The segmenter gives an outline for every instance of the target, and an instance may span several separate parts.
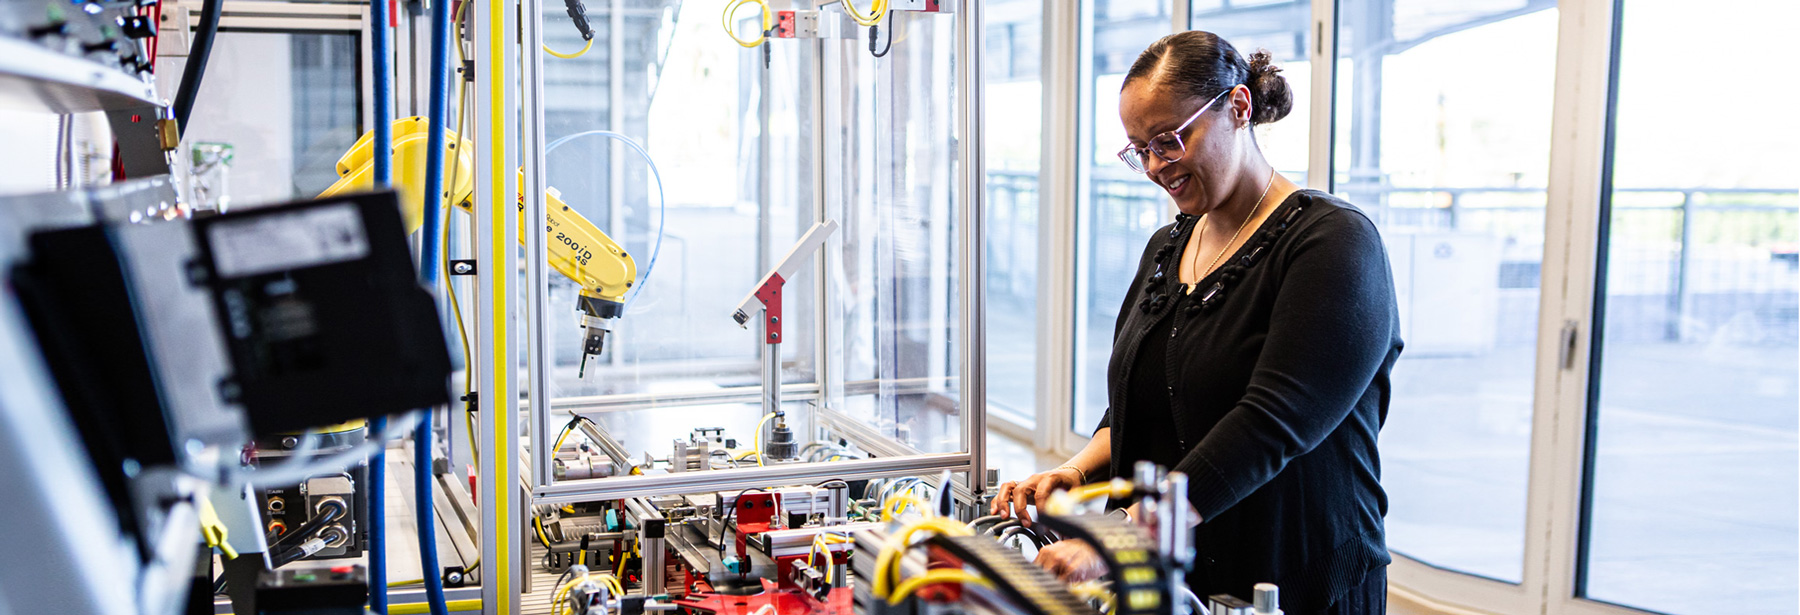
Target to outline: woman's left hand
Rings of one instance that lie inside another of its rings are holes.
[[[1050,545],[1040,550],[1036,556],[1035,563],[1068,583],[1075,583],[1102,577],[1105,572],[1105,564],[1101,557],[1092,547],[1078,540],[1064,540]]]

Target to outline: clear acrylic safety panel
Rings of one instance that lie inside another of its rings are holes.
[[[582,332],[575,311],[579,287],[560,275],[550,274],[550,344],[553,360],[552,397],[593,399],[616,395],[683,397],[738,389],[755,394],[763,348],[755,331],[742,329],[731,317],[736,305],[814,219],[809,124],[794,119],[808,116],[811,98],[794,59],[771,64],[772,96],[764,99],[760,56],[739,46],[720,32],[717,4],[677,0],[589,0],[587,17],[595,32],[591,48],[577,58],[544,57],[547,180],[569,206],[621,244],[634,257],[640,278],[602,353],[580,369]],[[810,269],[787,284],[788,340],[782,346],[785,381],[791,384],[816,382],[816,323],[816,279]],[[561,4],[547,3],[540,18],[547,47],[565,55],[581,50],[585,44]],[[644,146],[657,167],[657,175],[626,145],[591,131],[615,131]],[[770,136],[768,160],[763,160],[763,132]],[[763,121],[765,99],[771,120]]]
[[[886,58],[871,57],[867,28],[848,25],[836,40],[778,39],[764,47],[743,48],[720,31],[717,4],[674,0],[589,1],[588,16],[596,31],[593,47],[578,59],[545,57],[545,136],[550,148],[547,179],[568,204],[636,255],[642,282],[600,355],[577,377],[581,334],[573,313],[577,287],[551,273],[549,343],[554,361],[549,432],[561,432],[571,409],[591,417],[636,465],[652,459],[651,475],[664,473],[672,453],[699,428],[722,428],[736,446],[708,462],[714,470],[758,464],[733,458],[758,446],[763,346],[756,328],[741,329],[731,317],[736,305],[823,215],[841,227],[785,284],[782,376],[786,419],[806,454],[844,438],[850,445],[812,458],[966,452],[960,385],[959,252],[955,69],[956,15],[896,12],[882,25],[879,44],[894,39]],[[560,7],[546,5],[542,20],[546,44],[564,54],[583,43]],[[633,152],[588,131],[613,129],[644,145],[659,169],[668,208],[660,210],[655,178]],[[847,20],[834,2],[820,9],[827,19]],[[748,36],[757,28],[745,9],[739,33]],[[832,418],[849,419],[851,430],[832,429]],[[863,447],[858,435],[880,441]]]
[[[954,51],[958,16],[895,11],[881,27],[878,48],[891,36],[894,44],[885,57],[875,58],[868,49],[868,28],[854,27],[855,37],[825,41],[822,62],[823,124],[834,128],[825,134],[825,202],[827,213],[843,225],[839,240],[830,245],[835,268],[827,289],[833,339],[828,404],[896,442],[926,453],[964,452],[959,335],[959,236],[956,123],[958,108]],[[835,5],[824,9],[828,15],[843,15]]]

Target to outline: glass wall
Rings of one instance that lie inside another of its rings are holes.
[[[1516,583],[1521,581],[1539,303],[1558,17],[1554,2],[1533,0],[1493,7],[1449,0],[1342,0],[1338,6],[1337,110],[1334,161],[1335,191],[1374,218],[1388,247],[1406,347],[1393,371],[1393,397],[1382,437],[1383,482],[1391,501],[1387,522],[1390,548],[1437,566]]]
[[[1627,0],[1621,3],[1611,178],[1596,322],[1603,323],[1593,366],[1588,486],[1579,593],[1589,598],[1678,615],[1726,612],[1794,614],[1798,601],[1796,422],[1800,287],[1795,248],[1800,245],[1800,204],[1793,171],[1800,167],[1799,123],[1792,114],[1743,105],[1738,88],[1749,87],[1757,100],[1794,100],[1800,90],[1790,73],[1800,48],[1786,26],[1800,19],[1794,3],[1776,0],[1734,0],[1700,7],[1680,2]]]
[[[1246,58],[1257,50],[1268,51],[1286,79],[1293,96],[1291,111],[1286,118],[1278,122],[1257,126],[1254,136],[1268,161],[1287,178],[1305,186],[1308,162],[1311,73],[1312,0],[1294,0],[1254,3],[1228,2],[1224,0],[1199,0],[1191,3],[1190,28],[1214,33],[1229,42]]]
[[[957,15],[896,11],[881,26],[883,36],[892,35],[896,44],[881,57],[872,57],[865,37],[824,42],[821,123],[835,127],[824,139],[826,213],[842,225],[838,238],[827,245],[826,255],[832,262],[830,322],[842,322],[842,338],[829,344],[837,369],[828,405],[919,451],[938,453],[965,450],[961,432],[958,259],[960,223],[957,200],[955,58]],[[822,9],[835,16],[843,9],[833,4]]]
[[[1070,429],[1083,436],[1093,433],[1107,406],[1106,371],[1120,308],[1150,232],[1174,219],[1171,205],[1163,190],[1127,167],[1115,154],[1128,143],[1118,113],[1119,93],[1132,61],[1151,43],[1171,32],[1173,17],[1169,0],[1095,0],[1083,20],[1082,97],[1080,106],[1081,146],[1079,165],[1081,180],[1077,206],[1075,362],[1075,394]]]
[[[351,33],[252,32],[230,31],[220,33],[193,109],[192,123],[184,136],[183,164],[192,159],[187,149],[199,144],[229,147],[231,159],[223,176],[215,168],[204,175],[207,202],[216,204],[216,198],[227,197],[231,206],[255,206],[313,197],[338,180],[335,165],[363,131],[359,77],[361,36]],[[179,75],[186,61],[160,63],[158,72]]]
[[[1043,18],[1043,0],[995,0],[984,5],[986,24],[984,141],[987,182],[987,292],[986,339],[987,408],[992,415],[1026,427],[1035,425],[1037,292],[1039,253],[1039,169],[1042,138],[1043,81],[1041,77]]]
[[[573,311],[579,288],[561,276],[551,275],[551,331],[558,397],[628,393],[678,395],[758,386],[763,348],[755,332],[742,329],[731,317],[737,304],[812,222],[815,206],[811,159],[812,81],[802,76],[804,44],[789,39],[771,43],[772,59],[765,72],[762,49],[743,48],[719,31],[719,6],[675,0],[603,0],[588,3],[588,19],[595,32],[591,47],[575,58],[544,56],[546,136],[550,144],[546,179],[568,205],[619,242],[635,259],[642,282],[632,293],[603,354],[579,370],[581,332]],[[817,279],[809,267],[785,285],[786,338],[781,346],[786,383],[815,380]],[[546,4],[541,18],[546,46],[565,55],[584,49],[584,41],[560,4]],[[661,185],[630,147],[593,132],[613,130],[644,146],[659,168]],[[770,136],[766,160],[761,141],[764,133]]]

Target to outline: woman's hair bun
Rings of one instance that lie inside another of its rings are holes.
[[[1252,107],[1251,124],[1266,124],[1282,119],[1291,111],[1293,94],[1269,52],[1261,49],[1244,57],[1230,43],[1210,32],[1193,30],[1168,35],[1152,44],[1133,63],[1124,82],[1126,86],[1139,79],[1148,79],[1156,83],[1173,87],[1175,91],[1199,101],[1212,98],[1224,90],[1242,84],[1250,90]]]
[[[1277,121],[1288,115],[1292,108],[1293,98],[1291,90],[1279,67],[1274,65],[1272,55],[1266,50],[1259,49],[1248,56],[1248,73],[1243,83],[1250,90],[1253,109],[1251,119],[1251,124],[1265,124]]]

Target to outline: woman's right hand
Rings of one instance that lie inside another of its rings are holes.
[[[1033,519],[1027,508],[1034,505],[1040,509],[1054,492],[1073,488],[1080,485],[1080,473],[1072,468],[1063,467],[1032,475],[1022,481],[1010,481],[1002,483],[991,505],[990,514],[1002,517],[1017,517],[1023,526],[1031,527]]]

